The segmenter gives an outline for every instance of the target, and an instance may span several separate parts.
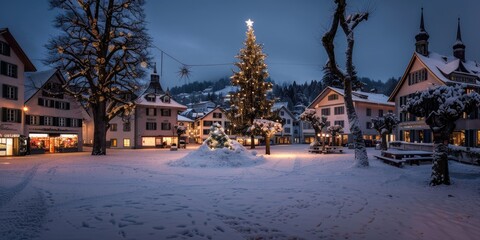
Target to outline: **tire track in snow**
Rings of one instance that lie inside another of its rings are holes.
[[[34,166],[24,174],[22,181],[18,184],[10,188],[6,188],[0,189],[0,208],[1,208],[9,202],[14,197],[25,188],[35,175],[38,169],[38,164]]]

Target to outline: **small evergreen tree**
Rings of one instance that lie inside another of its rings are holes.
[[[205,142],[209,147],[210,149],[227,148],[232,149],[232,145],[230,144],[230,140],[227,134],[226,135],[223,128],[219,123],[215,122],[215,124],[214,122],[210,128],[210,131],[209,136],[205,141]]]
[[[271,114],[271,108],[273,104],[273,100],[267,99],[267,92],[272,89],[272,83],[266,81],[268,77],[267,66],[264,61],[266,56],[262,51],[262,46],[256,43],[256,39],[253,28],[253,22],[248,19],[247,24],[248,28],[246,34],[246,39],[244,43],[244,47],[236,57],[240,61],[234,64],[239,68],[230,79],[233,86],[238,86],[239,90],[231,95],[231,107],[227,114],[232,122],[234,133],[246,134],[249,127],[253,125],[254,119],[259,119],[268,118]],[[251,133],[251,148],[255,148],[254,141],[254,135]]]
[[[387,113],[382,117],[373,118],[371,119],[373,126],[373,128],[377,130],[381,137],[381,150],[387,150],[387,135],[392,133],[394,128],[398,125],[399,121],[399,119],[392,113]]]
[[[468,113],[474,110],[474,108],[480,106],[480,95],[473,91],[470,93],[466,94],[464,88],[458,84],[454,86],[440,86],[418,93],[412,98],[408,99],[407,104],[402,107],[403,111],[413,114],[417,117],[425,117],[425,123],[429,126],[433,133],[434,147],[434,151],[432,171],[430,185],[434,186],[442,184],[449,185],[450,183],[448,164],[448,158],[447,154],[449,139],[456,126],[455,121],[462,117],[464,113]]]

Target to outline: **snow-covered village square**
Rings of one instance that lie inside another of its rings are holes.
[[[310,239],[421,240],[440,239],[471,240],[480,238],[480,58],[478,26],[480,2],[469,0],[380,1],[326,0],[264,0],[260,1],[186,0],[25,0],[0,2],[0,240],[153,239],[278,239]]]

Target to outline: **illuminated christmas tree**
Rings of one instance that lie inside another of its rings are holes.
[[[272,89],[272,83],[266,81],[268,77],[267,66],[264,61],[266,56],[262,51],[262,45],[256,43],[256,39],[253,28],[253,22],[249,18],[247,25],[246,39],[244,43],[244,48],[242,48],[237,56],[240,61],[234,64],[239,68],[231,78],[232,86],[239,86],[239,90],[231,96],[231,108],[228,112],[229,117],[233,124],[233,131],[237,134],[247,134],[249,127],[253,125],[254,119],[261,119],[270,118],[272,114],[271,109],[274,101],[267,99],[267,92]],[[254,137],[251,133],[251,148],[254,148]]]

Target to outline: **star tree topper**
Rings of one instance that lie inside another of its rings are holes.
[[[253,23],[254,23],[251,19],[247,19],[249,20],[245,21],[247,25],[247,26],[249,29],[253,27]]]

